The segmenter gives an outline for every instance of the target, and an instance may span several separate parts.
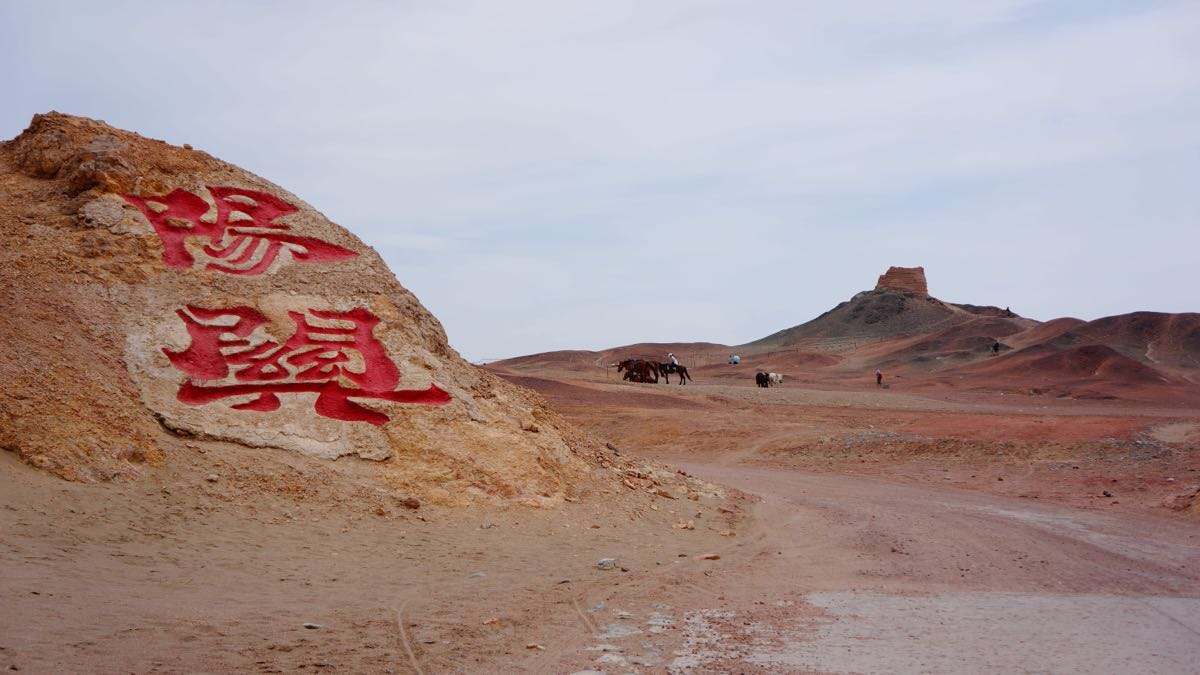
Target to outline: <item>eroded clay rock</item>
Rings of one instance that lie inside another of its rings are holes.
[[[878,280],[875,290],[889,290],[913,293],[921,295],[928,295],[928,287],[923,267],[914,267],[910,268],[891,266]]]
[[[449,346],[442,326],[394,276],[376,252],[294,195],[255,175],[206,155],[81,118],[48,112],[17,138],[0,145],[0,444],[26,461],[70,479],[94,480],[128,476],[167,460],[161,439],[172,435],[236,443],[250,449],[275,448],[329,460],[372,462],[383,481],[437,504],[499,497],[541,503],[561,498],[592,478],[605,453],[602,447],[547,409],[540,397],[468,364]]]

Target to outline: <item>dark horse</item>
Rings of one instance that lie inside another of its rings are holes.
[[[755,378],[756,383],[758,387],[767,388],[770,386],[769,374],[760,371],[756,373]]]
[[[623,379],[631,382],[658,383],[660,371],[657,363],[652,362],[639,359],[627,359],[616,364],[617,372],[625,371]]]
[[[693,380],[688,372],[686,367],[680,364],[668,363],[657,363],[658,370],[660,371],[669,385],[669,374],[673,373],[677,373],[680,379],[679,384],[686,384],[688,380]]]

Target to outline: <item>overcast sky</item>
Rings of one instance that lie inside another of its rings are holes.
[[[953,0],[853,2],[575,2],[311,3],[63,2],[0,0],[0,137],[19,134],[34,113],[53,109],[92,117],[174,143],[186,142],[283,185],[377,248],[398,276],[444,323],[453,345],[473,360],[564,348],[597,348],[638,341],[709,340],[737,344],[807,320],[872,284],[888,265],[924,265],[933,294],[945,300],[1009,306],[1025,316],[1090,318],[1138,310],[1200,312],[1200,2]]]

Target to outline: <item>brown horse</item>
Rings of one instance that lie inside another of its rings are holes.
[[[617,372],[625,371],[623,379],[627,381],[649,383],[658,383],[660,374],[659,365],[656,363],[639,359],[627,359],[616,364]]]

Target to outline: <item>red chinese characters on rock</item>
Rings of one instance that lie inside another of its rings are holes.
[[[442,405],[450,402],[450,395],[432,383],[426,390],[399,390],[400,373],[372,331],[381,320],[367,310],[288,312],[296,330],[286,342],[251,340],[253,332],[268,321],[262,314],[248,306],[214,309],[189,306],[178,312],[192,341],[184,350],[162,349],[172,364],[190,378],[178,389],[177,400],[190,405],[201,405],[228,398],[254,396],[250,400],[232,405],[237,410],[270,411],[280,408],[279,394],[316,392],[315,412],[331,419],[383,425],[389,416],[356,403],[350,399],[371,399],[411,404]]]
[[[206,269],[237,275],[257,275],[269,270],[285,249],[298,262],[332,262],[356,257],[357,252],[314,238],[291,234],[287,225],[275,222],[278,218],[297,211],[296,207],[270,194],[241,188],[208,186],[215,204],[215,210],[200,196],[178,188],[165,195],[150,197],[124,195],[125,199],[139,209],[151,223],[164,246],[163,261],[168,267],[190,269],[195,265],[195,257],[186,245],[188,239],[196,238],[201,240]]]

